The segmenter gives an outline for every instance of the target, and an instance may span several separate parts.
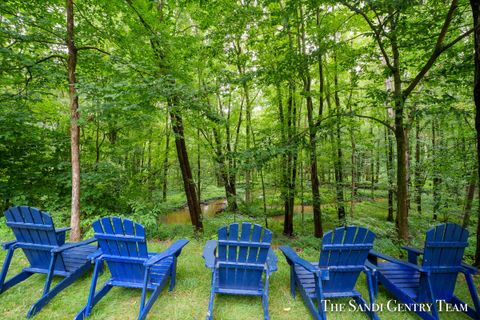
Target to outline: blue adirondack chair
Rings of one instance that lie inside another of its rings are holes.
[[[403,247],[408,253],[408,262],[397,259],[371,250],[369,259],[375,266],[375,276],[382,285],[402,302],[410,305],[428,303],[440,300],[450,303],[460,310],[465,304],[454,295],[454,291],[458,274],[463,272],[476,310],[469,308],[464,312],[473,319],[480,319],[480,302],[471,276],[478,271],[474,268],[462,263],[464,250],[467,246],[468,231],[459,225],[452,223],[445,223],[432,228],[427,231],[423,250],[407,247]],[[417,306],[416,310],[418,315],[424,319],[439,319],[438,307],[434,302],[431,306],[431,314]],[[419,265],[417,260],[422,255],[424,260]],[[378,258],[387,261],[378,263]]]
[[[182,249],[189,241],[185,240],[178,240],[161,253],[148,252],[147,247],[145,230],[143,226],[130,220],[116,217],[106,217],[93,222],[94,236],[98,241],[101,250],[101,254],[93,254],[91,258],[95,265],[90,291],[86,306],[76,315],[75,319],[83,319],[90,315],[93,307],[115,286],[142,289],[140,308],[138,319],[144,319],[167,282],[170,278],[170,291],[174,289],[175,283],[177,258],[180,254]],[[100,290],[96,291],[97,280],[104,261],[107,263],[111,276]],[[149,299],[145,304],[147,291],[152,291]]]
[[[11,207],[4,212],[6,223],[12,230],[17,240],[2,243],[3,250],[8,250],[0,276],[0,294],[36,273],[47,274],[42,296],[29,310],[27,317],[31,317],[41,310],[50,300],[93,267],[87,257],[97,250],[97,246],[87,245],[97,240],[91,239],[76,243],[65,243],[65,234],[70,228],[55,229],[53,221],[49,214],[38,209],[25,206]],[[30,265],[16,275],[5,281],[15,249],[22,249]],[[65,277],[57,285],[51,288],[53,276]]]
[[[373,277],[370,269],[366,267],[368,253],[372,248],[375,237],[374,233],[365,228],[352,226],[338,228],[325,234],[322,241],[319,263],[309,262],[299,257],[293,249],[287,246],[281,246],[280,249],[285,256],[290,267],[290,282],[291,294],[295,298],[297,286],[314,319],[326,320],[326,301],[333,298],[351,297],[372,319],[378,319],[372,308],[374,301]],[[360,293],[354,288],[361,272],[366,273],[370,304],[367,303]]]
[[[239,234],[239,223],[235,223],[218,229],[218,241],[214,240],[207,241],[203,254],[206,267],[212,270],[211,292],[206,320],[211,320],[213,317],[213,307],[215,294],[246,295],[257,296],[261,296],[264,313],[264,319],[269,319],[268,306],[268,286],[270,274],[277,270],[277,259],[273,251],[270,247],[272,236],[271,231],[256,224],[246,223],[242,223],[241,230]]]

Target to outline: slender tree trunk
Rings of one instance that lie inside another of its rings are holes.
[[[353,216],[354,214],[355,201],[357,196],[357,163],[356,150],[355,131],[355,127],[352,121],[350,128],[351,155],[351,184],[350,207],[350,216]],[[350,104],[350,113],[353,113],[352,104]]]
[[[200,138],[200,131],[201,130],[197,129],[197,196],[199,201],[201,201],[201,166],[200,147],[200,142],[199,144]]]
[[[473,200],[475,192],[476,186],[477,175],[475,170],[471,175],[470,179],[466,189],[466,193],[464,207],[463,228],[467,228],[470,222],[470,218]]]
[[[474,34],[475,54],[475,60],[474,58],[475,66],[474,83],[473,92],[474,100],[476,108],[475,127],[477,135],[476,138],[477,146],[477,167],[479,178],[478,180],[480,184],[480,19],[480,0],[470,0],[472,10],[473,18],[473,23],[475,30]],[[478,187],[479,195],[478,199],[479,199],[477,227],[476,240],[476,248],[475,265],[480,267],[480,187]]]
[[[302,69],[302,74],[306,99],[307,114],[309,133],[309,143],[310,163],[311,183],[312,201],[314,221],[314,236],[318,238],[323,237],[323,232],[321,210],[321,201],[319,188],[320,182],[319,184],[317,161],[316,130],[313,117],[314,117],[313,102],[311,91],[311,79],[305,55],[305,30],[302,22],[301,35],[302,53],[304,56],[304,66]],[[319,53],[318,60],[321,79],[320,80],[320,110],[323,110],[323,92],[324,88],[323,83],[323,70],[321,53]],[[301,14],[303,18],[303,11],[301,8]],[[318,11],[317,13],[317,25],[318,23]]]
[[[440,142],[437,138],[437,122],[434,118],[432,121],[432,151],[433,173],[433,220],[437,220],[441,201],[440,187],[441,183],[441,179],[439,169],[438,154],[438,150]]]
[[[70,118],[71,156],[72,178],[72,191],[71,214],[71,220],[70,224],[71,228],[70,239],[72,241],[78,241],[81,239],[80,218],[80,132],[78,123],[79,117],[78,106],[79,108],[78,96],[76,92],[76,76],[77,54],[77,49],[74,42],[74,5],[73,0],[67,0],[66,4],[67,10],[67,37],[68,59],[68,74],[70,109]]]
[[[392,22],[393,32],[391,44],[393,55],[393,59],[394,107],[394,111],[395,135],[397,151],[397,203],[396,222],[398,237],[407,243],[409,240],[408,209],[408,136],[406,133],[404,123],[404,112],[405,98],[402,91],[402,85],[400,71],[400,56],[395,31],[395,22]]]
[[[391,130],[386,127],[385,139],[387,143],[387,168],[388,190],[388,212],[387,221],[392,222],[394,221],[394,184],[393,186],[394,176],[393,160],[394,156],[393,147],[393,142]]]
[[[170,138],[169,117],[168,113],[167,113],[165,125],[165,135],[166,140],[165,145],[164,158],[162,166],[162,202],[166,202],[167,198],[168,176],[168,164],[169,160]]]
[[[415,172],[414,170],[415,178],[415,202],[418,215],[422,213],[422,203],[423,181],[422,173],[423,173],[421,158],[421,153],[422,147],[421,149],[420,128],[420,119],[417,118],[415,128],[415,141],[416,139],[415,148]]]
[[[193,178],[188,157],[184,136],[184,130],[182,118],[174,112],[170,110],[170,116],[173,130],[175,134],[175,142],[181,171],[190,214],[192,224],[197,232],[203,230],[202,215],[199,200],[197,196],[194,179]],[[172,102],[170,102],[170,109],[174,107]]]
[[[335,168],[336,192],[337,207],[338,213],[338,218],[341,222],[345,220],[344,194],[343,187],[343,154],[341,144],[341,127],[340,129],[341,121],[340,112],[341,112],[338,83],[338,72],[336,62],[336,53],[334,56],[335,65],[334,84],[335,95],[334,93],[337,117],[336,115],[336,154],[334,166]]]

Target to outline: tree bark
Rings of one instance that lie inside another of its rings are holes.
[[[203,231],[202,214],[198,197],[195,186],[195,182],[193,178],[188,157],[184,136],[184,130],[182,118],[172,110],[170,110],[170,115],[173,130],[175,134],[175,143],[183,180],[191,221],[197,232]],[[173,102],[170,102],[170,109],[173,107]]]
[[[470,218],[473,200],[475,192],[477,179],[476,170],[475,170],[470,177],[468,185],[467,184],[465,199],[464,207],[463,228],[467,228],[470,222]]]
[[[168,178],[168,168],[170,144],[170,134],[169,121],[169,117],[168,112],[166,116],[165,127],[165,134],[166,138],[164,156],[162,167],[162,202],[166,202],[167,198]]]
[[[394,221],[394,184],[393,186],[394,176],[393,160],[394,156],[393,147],[393,142],[391,130],[386,127],[386,137],[385,137],[387,144],[387,168],[388,190],[388,210],[387,221],[392,222]]]
[[[477,166],[478,180],[480,184],[480,0],[470,0],[471,8],[472,8],[474,32],[474,39],[475,53],[474,57],[475,69],[474,77],[473,96],[476,109],[475,122],[477,149]],[[478,216],[477,224],[475,265],[480,267],[480,186],[479,189],[479,197]]]
[[[421,151],[420,127],[420,119],[417,118],[415,128],[415,141],[416,139],[415,148],[415,172],[414,170],[415,178],[415,201],[418,214],[422,214],[422,203],[423,181],[422,174]]]
[[[334,53],[335,68],[334,81],[334,97],[336,108],[336,137],[335,141],[336,147],[336,155],[334,164],[336,185],[336,194],[338,217],[339,221],[344,221],[345,219],[344,193],[343,188],[343,155],[341,143],[341,130],[340,125],[341,119],[340,115],[341,109],[340,105],[338,75],[336,56]]]
[[[440,187],[441,183],[441,179],[439,170],[438,155],[439,142],[437,138],[437,122],[434,118],[432,121],[432,147],[433,177],[432,182],[433,180],[433,220],[437,220],[438,216],[438,212],[440,207],[441,201]]]
[[[71,226],[70,240],[75,242],[81,240],[80,217],[80,131],[78,123],[79,117],[78,109],[79,105],[78,96],[76,92],[76,76],[77,54],[77,49],[74,42],[74,5],[73,0],[67,0],[66,4],[67,12],[67,37],[68,59],[68,74],[69,94],[70,116],[71,159],[72,192],[71,211],[71,215],[70,228]]]

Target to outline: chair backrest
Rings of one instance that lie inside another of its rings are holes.
[[[95,221],[92,225],[94,231],[94,235],[97,240],[110,270],[113,280],[139,283],[143,283],[144,271],[145,270],[143,264],[148,257],[145,230],[143,226],[128,219],[124,219],[117,217],[106,217]]]
[[[53,221],[49,214],[36,208],[25,206],[18,206],[7,209],[4,213],[6,220],[6,224],[12,229],[20,248],[22,248],[32,268],[45,269],[49,268],[51,257],[51,249],[64,244],[65,238],[65,233],[56,233]],[[62,257],[56,261],[56,270],[62,271],[66,271]]]
[[[242,290],[257,290],[262,287],[262,276],[271,242],[272,236],[271,231],[256,224],[246,223],[242,223],[240,231],[238,222],[230,225],[222,227],[218,231],[217,264],[218,262],[218,286],[225,289]]]
[[[329,267],[329,280],[323,282],[323,288],[325,292],[336,292],[349,291],[353,290],[360,273],[364,269],[364,265],[369,253],[373,246],[375,235],[372,231],[362,227],[349,226],[347,227],[340,227],[334,230],[327,232],[323,237],[319,263],[319,267]]]
[[[424,247],[424,252],[422,266],[431,272],[430,278],[435,299],[450,299],[454,292],[457,276],[460,269],[465,248],[469,245],[467,241],[469,235],[468,231],[460,225],[452,223],[445,223],[432,228],[427,231]],[[421,300],[429,301],[426,278],[422,278],[420,281],[419,295]]]

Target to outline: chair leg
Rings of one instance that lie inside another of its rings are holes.
[[[478,312],[474,309],[470,307],[464,302],[457,297],[455,296],[454,295],[450,301],[447,301],[450,303],[459,310],[463,311],[466,315],[473,319],[480,319]]]
[[[173,263],[171,267],[170,274],[170,282],[169,291],[171,291],[174,289],[176,282],[176,273],[177,259],[175,256],[173,259]]]
[[[148,285],[149,281],[151,268],[147,267],[145,271],[144,286],[142,290],[142,294],[138,319],[141,320],[145,319],[148,313],[161,292],[165,285],[168,279],[168,276],[163,277],[162,281],[158,285],[153,291],[147,302],[145,303],[147,292],[149,290]]]
[[[215,293],[215,286],[216,268],[212,273],[212,277],[211,288],[210,297],[208,306],[208,310],[206,318],[206,320],[212,320],[213,318],[213,312]]]
[[[14,251],[14,248],[10,248],[7,253],[6,257],[3,264],[2,270],[0,274],[0,293],[2,293],[4,291],[3,287],[4,288],[5,279],[8,272],[8,271]]]
[[[371,319],[378,319],[378,317],[374,311],[373,310],[374,305],[376,296],[373,282],[372,278],[374,278],[374,276],[370,271],[366,271],[368,272],[365,272],[367,280],[367,284],[369,297],[370,305],[370,309],[369,313],[368,313]]]
[[[38,301],[33,304],[28,313],[27,318],[32,316],[39,312],[48,302],[64,289],[68,287],[90,269],[90,264],[86,264],[81,267],[69,276],[65,278],[52,289],[45,293],[43,295]],[[48,275],[52,277],[54,275]],[[47,284],[44,286],[47,287]]]
[[[103,287],[96,293],[91,298],[91,303],[89,306],[87,305],[78,313],[77,314],[74,319],[75,320],[82,320],[89,316],[93,308],[110,290],[113,286],[108,284],[109,283],[105,283]]]
[[[269,278],[268,271],[265,278],[265,281],[264,292],[262,298],[262,303],[264,314],[264,320],[270,320],[268,309],[268,296],[269,282]]]
[[[433,294],[433,289],[431,283],[430,278],[427,277],[427,281],[429,294],[430,299],[432,303],[432,316],[433,318],[438,320],[439,318],[438,308],[437,307],[434,295]]]
[[[379,320],[379,319],[378,315],[374,312],[373,313],[373,309],[369,309],[374,306],[371,303],[370,305],[360,296],[355,296],[354,299],[357,304],[363,309],[360,310],[365,310],[370,319],[375,320]]]
[[[295,271],[293,263],[290,267],[290,292],[293,298],[295,299],[296,297],[296,284]]]
[[[468,287],[470,292],[471,298],[475,307],[475,312],[478,320],[479,318],[480,320],[480,301],[478,297],[477,291],[474,284],[472,277],[473,276],[469,273],[465,273],[465,276]]]
[[[45,295],[49,292],[52,280],[53,280],[55,264],[56,264],[57,254],[52,253],[52,257],[51,257],[49,269],[44,287],[43,294],[44,295]]]
[[[8,250],[0,275],[0,294],[6,291],[6,290],[23,281],[30,277],[33,273],[24,271],[22,271],[16,275],[12,277],[7,281],[5,281],[8,271],[13,255],[15,248],[11,246]]]

